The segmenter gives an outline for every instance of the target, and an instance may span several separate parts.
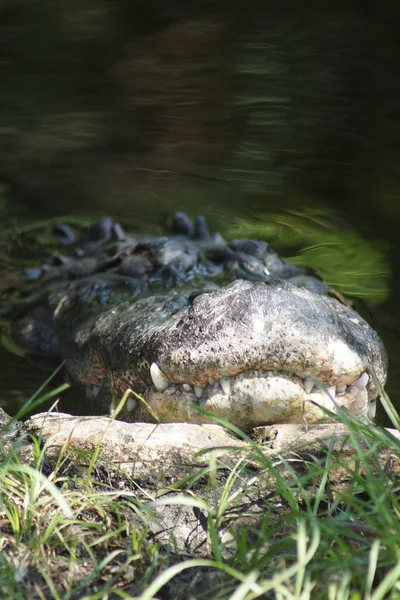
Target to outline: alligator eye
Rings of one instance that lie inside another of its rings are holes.
[[[190,304],[193,304],[193,301],[199,296],[203,294],[207,294],[212,293],[216,291],[215,289],[205,289],[203,290],[198,290],[191,292],[189,296],[188,295],[188,300]]]
[[[336,299],[337,300],[342,304],[349,307],[352,307],[352,304],[350,300],[346,298],[345,297],[341,292],[332,288],[329,288],[328,293],[329,296]]]

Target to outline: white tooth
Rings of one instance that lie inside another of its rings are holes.
[[[220,381],[220,385],[225,395],[229,395],[231,391],[231,381],[229,377],[223,376]]]
[[[272,370],[268,370],[267,373],[267,377],[270,378],[274,376],[274,372]]]
[[[184,385],[183,383],[183,387],[182,385],[184,391],[188,392],[192,392],[193,390],[192,386],[189,384],[185,383]]]
[[[368,374],[367,373],[363,373],[358,380],[357,380],[352,384],[362,391],[363,390],[364,390],[368,382],[369,378]]]
[[[215,380],[211,378],[211,379],[208,380],[208,384],[210,385],[214,385],[215,384]]]
[[[336,394],[336,390],[335,386],[331,386],[331,387],[326,388],[326,392],[332,400],[335,400]]]
[[[333,399],[325,392],[321,392],[323,393],[320,393],[322,400],[322,406],[333,412],[335,411],[335,405]]]
[[[306,394],[312,393],[311,392],[314,386],[314,380],[310,378],[308,378],[304,380],[304,387]]]
[[[194,392],[197,398],[200,399],[202,396],[204,388],[199,386],[194,385]]]
[[[128,398],[126,405],[126,408],[128,412],[130,412],[134,410],[136,406],[136,399]]]
[[[156,391],[162,392],[166,390],[169,386],[169,382],[164,375],[156,363],[152,363],[150,369],[150,373],[154,386],[158,390]]]
[[[254,375],[255,377],[259,377],[259,370],[257,369],[254,370]]]
[[[370,402],[368,403],[367,412],[367,416],[372,420],[375,418],[377,406],[377,401],[375,400],[376,401]]]
[[[344,393],[346,391],[346,387],[348,386],[345,385],[341,385],[336,387],[336,392],[339,393]]]
[[[331,411],[335,411],[335,407],[333,402],[331,398],[325,393],[318,392],[314,392],[311,394],[309,394],[307,400],[313,401],[314,402],[318,405],[322,407],[324,407]]]
[[[92,386],[92,393],[94,397],[97,397],[99,393],[100,389],[100,387],[96,386]]]

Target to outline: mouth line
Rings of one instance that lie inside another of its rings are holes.
[[[367,372],[363,372],[360,376],[349,383],[326,386],[315,377],[305,376],[297,371],[282,368],[266,369],[261,368],[257,369],[250,369],[231,376],[224,375],[219,380],[209,378],[206,386],[199,386],[193,383],[183,382],[169,381],[165,376],[156,363],[152,363],[150,371],[153,387],[156,391],[161,393],[166,391],[171,386],[180,386],[184,392],[188,393],[192,392],[197,399],[201,399],[205,391],[211,387],[219,385],[224,395],[229,395],[235,383],[244,379],[256,379],[260,380],[271,379],[278,377],[289,379],[302,387],[307,395],[316,391],[323,391],[327,393],[334,399],[338,395],[344,394],[353,385],[361,391],[365,390],[369,381],[369,376]]]
[[[286,400],[293,396],[305,403],[310,402],[335,412],[338,407],[354,405],[357,409],[360,400],[362,404],[368,403],[366,413],[370,416],[375,413],[376,398],[368,399],[367,385],[370,379],[368,373],[364,371],[360,376],[346,384],[342,383],[326,386],[314,377],[308,377],[304,374],[286,369],[250,369],[232,376],[222,376],[219,380],[209,379],[207,384],[202,387],[192,383],[171,382],[165,376],[156,363],[152,363],[150,370],[152,384],[148,390],[150,394],[161,394],[169,396],[179,397],[187,404],[201,405],[205,407],[217,397],[236,398],[245,394],[249,396],[253,393],[259,396],[265,392],[267,396],[284,397],[286,387],[287,393]]]

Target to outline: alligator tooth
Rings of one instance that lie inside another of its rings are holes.
[[[194,385],[194,392],[197,398],[200,399],[202,396],[204,389],[203,387],[198,386]]]
[[[311,392],[314,386],[314,380],[310,378],[308,378],[304,380],[304,387],[306,394],[312,393]]]
[[[376,400],[372,402],[370,402],[368,403],[367,412],[367,416],[372,420],[375,418],[377,405],[377,401]]]
[[[270,370],[268,370],[267,373],[267,377],[270,378],[274,376],[274,371]]]
[[[344,393],[346,391],[346,387],[348,386],[345,385],[341,385],[336,387],[336,392],[339,393]]]
[[[335,400],[336,394],[336,388],[335,386],[331,386],[331,387],[326,388],[326,392],[332,400]]]
[[[329,394],[325,391],[320,391],[319,394],[322,400],[320,404],[332,412],[335,411],[335,405],[333,400]]]
[[[326,408],[331,411],[335,411],[335,406],[333,401],[328,394],[321,391],[317,391],[319,392],[314,392],[308,395],[308,396],[307,400],[312,401],[319,406]]]
[[[192,392],[193,390],[192,386],[190,384],[184,383],[183,386],[182,385],[184,391],[188,392]]]
[[[150,373],[153,384],[157,391],[162,392],[166,390],[169,386],[169,382],[164,375],[156,363],[152,363],[150,369]]]
[[[93,386],[85,388],[87,398],[96,398],[98,395],[100,391],[100,386],[97,386],[93,385]]]
[[[231,391],[231,381],[229,377],[225,376],[223,377],[222,377],[220,381],[220,385],[225,395],[229,395]]]
[[[130,412],[134,410],[136,406],[136,399],[130,398],[129,397],[126,404],[126,408],[128,412]]]
[[[355,381],[352,385],[353,385],[359,389],[359,390],[363,391],[368,383],[369,377],[367,373],[363,373],[360,377],[360,378]]]
[[[215,380],[211,378],[208,380],[208,384],[210,385],[214,385],[215,384]]]

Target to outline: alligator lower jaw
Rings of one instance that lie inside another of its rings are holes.
[[[156,384],[148,387],[143,396],[153,415],[162,421],[210,422],[210,418],[204,417],[197,409],[198,407],[225,419],[245,430],[258,425],[274,423],[296,423],[305,421],[312,423],[325,419],[327,415],[323,408],[335,413],[339,407],[344,407],[355,413],[366,413],[370,418],[374,418],[376,407],[376,398],[368,397],[367,385],[369,380],[368,374],[364,373],[350,384],[324,387],[313,379],[300,377],[298,373],[293,373],[286,371],[256,369],[228,377],[222,377],[220,381],[209,380],[208,385],[203,388],[194,385],[177,383],[163,384],[156,378]],[[139,400],[131,400],[127,403],[127,411],[135,415],[140,411]]]

